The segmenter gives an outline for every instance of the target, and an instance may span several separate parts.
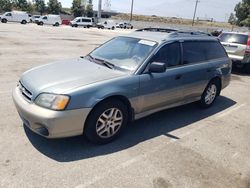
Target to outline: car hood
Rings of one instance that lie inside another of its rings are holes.
[[[120,77],[127,75],[128,73],[110,69],[104,66],[94,63],[82,58],[70,60],[49,64],[34,68],[24,73],[20,81],[24,87],[32,93],[32,100],[39,94],[44,92],[60,94],[65,94],[69,91],[76,88],[89,85],[98,82]]]

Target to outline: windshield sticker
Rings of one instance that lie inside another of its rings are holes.
[[[146,45],[150,46],[154,46],[156,43],[156,42],[144,40],[141,40],[137,43]]]

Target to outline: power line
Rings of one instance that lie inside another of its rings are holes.
[[[134,4],[134,0],[132,0],[131,4],[131,8],[130,21],[131,22],[133,18],[133,10]]]

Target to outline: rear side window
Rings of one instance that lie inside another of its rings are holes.
[[[220,35],[219,38],[221,42],[224,42],[233,43],[247,45],[248,37],[248,35],[239,34],[229,33],[224,33]]]
[[[82,22],[91,22],[91,20],[89,19],[82,19]]]
[[[183,63],[185,64],[196,63],[220,58],[227,57],[226,53],[222,46],[218,43],[220,42],[212,41],[187,41],[183,43]]]

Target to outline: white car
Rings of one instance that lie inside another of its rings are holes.
[[[110,21],[105,21],[97,24],[97,28],[100,29],[110,29],[114,30],[116,27],[116,25],[114,21],[108,20]]]
[[[76,17],[74,20],[70,21],[70,25],[73,27],[77,27],[79,26],[86,27],[88,28],[93,27],[94,23],[94,19],[93,18],[85,17]]]
[[[45,25],[43,24],[48,25],[59,26],[63,23],[62,22],[60,15],[47,15],[40,17],[38,22],[36,23],[39,25]]]
[[[22,24],[26,24],[26,23],[30,22],[30,20],[29,16],[26,12],[18,11],[14,11],[10,12],[7,12],[2,15],[1,16],[1,21],[2,23],[13,22],[18,22]]]
[[[41,17],[41,15],[34,15],[31,17],[31,21],[34,23],[38,23]]]

